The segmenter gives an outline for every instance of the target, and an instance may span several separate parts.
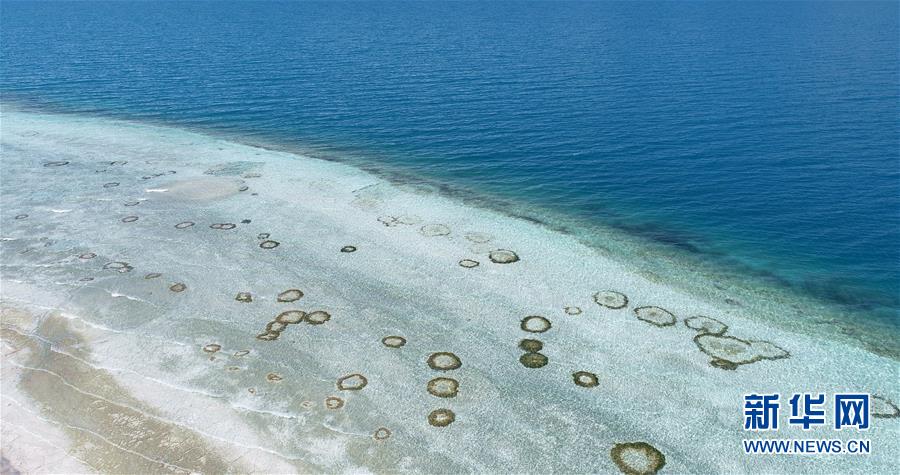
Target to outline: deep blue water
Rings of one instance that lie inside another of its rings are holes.
[[[4,100],[32,107],[124,117],[220,131],[255,140],[281,143],[424,177],[492,197],[516,201],[578,221],[616,226],[690,253],[708,255],[872,317],[896,323],[900,306],[900,175],[898,3],[834,2],[390,2],[68,2],[1,2],[2,50],[0,86]]]

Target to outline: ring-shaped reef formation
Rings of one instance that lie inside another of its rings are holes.
[[[472,268],[477,267],[481,264],[478,261],[470,259],[463,259],[458,262],[459,266],[466,268]]]
[[[19,220],[27,218],[30,215],[26,214],[19,214],[14,217],[14,219]]]
[[[109,270],[114,270],[123,273],[129,272],[134,268],[126,262],[114,261],[115,262],[110,262],[104,265],[103,268]]]
[[[280,335],[280,333],[279,332],[275,332],[267,331],[256,336],[257,339],[263,341],[273,341],[278,339]]]
[[[466,233],[465,238],[471,242],[476,243],[485,243],[489,242],[494,238],[490,234],[477,232]]]
[[[388,439],[392,434],[390,430],[384,427],[379,427],[373,434],[373,438],[378,441],[382,441]]]
[[[611,450],[610,455],[613,461],[622,473],[630,475],[652,475],[658,472],[665,464],[665,456],[656,448],[645,442],[630,442],[615,444]]]
[[[575,384],[579,386],[589,388],[596,387],[599,383],[597,375],[593,373],[585,371],[578,371],[573,374],[573,379]]]
[[[514,252],[510,250],[502,249],[498,249],[490,251],[489,255],[489,259],[493,262],[499,264],[506,264],[513,263],[519,261],[519,256]]]
[[[634,308],[634,313],[638,319],[657,326],[662,327],[674,325],[678,319],[670,312],[660,307],[654,306],[645,306],[643,307]]]
[[[260,240],[265,240],[269,238],[270,237],[270,233],[261,233],[256,237]]]
[[[53,161],[49,162],[46,162],[42,165],[45,167],[58,167],[67,165],[71,162],[67,161]]]
[[[211,343],[203,347],[203,351],[209,353],[215,353],[221,350],[221,345],[215,343]]]
[[[900,408],[885,397],[877,395],[872,395],[872,404],[871,413],[873,417],[880,418],[896,418],[900,417]]]
[[[407,342],[405,338],[401,336],[392,335],[385,337],[381,340],[384,346],[391,348],[400,348],[404,346]]]
[[[83,253],[78,256],[80,259],[85,260],[91,259],[95,258],[98,255],[92,252],[86,252],[88,253]]]
[[[326,397],[324,403],[326,408],[330,410],[334,410],[339,409],[344,406],[344,401],[342,398],[335,396]]]
[[[564,308],[564,312],[568,315],[579,315],[582,313],[582,309],[580,307],[574,306],[568,306]]]
[[[357,247],[356,247],[352,245],[345,245],[347,246],[343,246],[340,250],[340,252],[345,253],[352,253],[357,251]]]
[[[132,216],[127,216],[121,219],[122,222],[127,223],[134,222],[138,220],[140,218],[137,216]]]
[[[191,227],[195,225],[195,223],[191,221],[182,221],[184,222],[177,223],[174,227],[177,229],[185,229]]]
[[[540,352],[543,348],[543,344],[540,340],[532,339],[522,339],[519,343],[519,348],[527,352]]]
[[[278,294],[277,299],[278,302],[293,302],[303,297],[303,292],[298,289],[288,289]]]
[[[455,414],[452,410],[444,408],[434,410],[428,415],[427,419],[429,424],[436,427],[444,427],[448,426],[455,421]]]
[[[162,276],[162,274],[157,272],[152,272],[145,275],[144,278],[148,280],[157,278]]]
[[[305,312],[298,310],[289,310],[283,312],[276,316],[275,321],[285,324],[297,324],[303,321],[303,319],[307,316]]]
[[[460,358],[452,352],[437,352],[432,354],[427,358],[427,363],[429,367],[435,370],[444,371],[454,370],[460,368],[462,364]]]
[[[241,357],[245,356],[250,353],[250,350],[238,350],[240,351],[236,351],[233,355],[235,357]]]
[[[271,372],[266,375],[266,380],[271,383],[277,383],[283,380],[285,378],[278,373]]]
[[[621,292],[610,290],[602,290],[593,294],[593,300],[600,306],[612,309],[621,309],[627,306],[629,301],[627,296]]]
[[[249,292],[238,292],[235,298],[236,301],[244,303],[251,303],[253,299],[252,298],[252,294]]]
[[[288,324],[283,322],[275,321],[271,321],[267,323],[265,328],[267,332],[272,332],[281,333],[287,328]]]
[[[212,229],[221,230],[228,230],[233,229],[237,226],[236,225],[232,223],[215,223],[208,226]]]
[[[102,186],[105,188],[109,188],[116,187],[120,186],[118,182],[109,182],[111,183],[106,183]]]
[[[420,227],[420,233],[425,236],[429,237],[444,236],[448,235],[452,232],[448,226],[441,224],[428,224]]]
[[[366,386],[368,382],[366,377],[361,374],[355,373],[339,378],[337,381],[337,388],[340,390],[360,390]]]
[[[325,323],[330,320],[331,316],[329,312],[319,310],[308,313],[306,316],[305,320],[307,324],[316,325],[320,325]]]
[[[717,368],[729,370],[734,370],[740,365],[749,364],[764,360],[774,360],[786,358],[790,356],[789,352],[770,342],[762,341],[743,340],[732,336],[705,334],[698,334],[693,340],[700,350],[712,358],[711,365]]]
[[[694,316],[686,319],[684,321],[685,326],[701,334],[721,335],[725,334],[728,329],[728,326],[719,320],[709,317],[703,316]]]
[[[444,398],[453,398],[458,394],[459,382],[452,378],[438,377],[429,381],[427,385],[427,391],[434,396]]]
[[[127,207],[131,207],[139,205],[142,202],[138,201],[129,201],[122,204]]]
[[[271,240],[263,240],[259,245],[260,248],[265,249],[273,249],[279,246],[281,244],[277,241]]]
[[[522,355],[519,360],[522,365],[528,368],[536,369],[547,365],[549,361],[546,355],[536,352],[527,352]]]
[[[187,288],[186,284],[182,283],[174,283],[168,288],[173,292],[179,293],[185,291]]]
[[[548,331],[551,327],[551,321],[542,316],[535,316],[528,316],[523,319],[520,324],[521,329],[527,332],[536,333],[542,333]]]

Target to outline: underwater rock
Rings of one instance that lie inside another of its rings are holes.
[[[19,220],[27,218],[30,215],[26,214],[19,214],[14,217],[14,219]]]
[[[252,301],[252,294],[249,292],[238,292],[235,298],[236,301],[244,303],[251,303]]]
[[[540,368],[548,364],[548,360],[547,356],[537,352],[529,352],[523,354],[520,358],[520,363],[524,366],[528,368]]]
[[[382,339],[382,343],[386,346],[392,348],[399,348],[405,345],[407,341],[404,337],[398,336],[387,336]]]
[[[479,266],[479,262],[471,259],[461,259],[458,264],[462,267],[467,268],[473,268]]]
[[[458,356],[453,353],[447,352],[437,352],[430,355],[427,360],[428,366],[435,370],[445,371],[458,369],[461,365],[461,361]]]
[[[127,223],[133,222],[138,220],[140,218],[137,216],[132,216],[127,216],[121,219],[122,222]]]
[[[351,253],[356,251],[357,250],[356,246],[349,245],[342,247],[339,252],[346,253]]]
[[[191,227],[195,225],[195,223],[191,221],[186,221],[178,223],[174,227],[177,229],[183,229]]]
[[[722,335],[727,331],[728,326],[721,322],[713,318],[704,316],[694,316],[684,320],[684,324],[689,328],[703,334]]]
[[[98,255],[92,252],[87,252],[89,253],[83,253],[78,256],[81,259],[86,260],[95,258]]]
[[[334,396],[330,396],[325,399],[324,403],[326,408],[330,410],[334,410],[339,409],[344,406],[344,401],[342,398]]]
[[[522,339],[519,343],[519,348],[527,352],[539,352],[543,348],[543,344],[540,340],[532,339]]]
[[[593,373],[585,371],[578,371],[573,374],[573,379],[575,384],[582,387],[588,387],[586,388],[596,387],[599,383],[598,377]]]
[[[612,309],[620,309],[628,305],[628,300],[627,296],[619,292],[611,290],[597,291],[593,296],[593,299],[598,305]]]
[[[542,316],[528,316],[522,320],[520,326],[522,330],[533,333],[541,333],[545,332],[551,328],[551,322],[546,318]]]
[[[490,251],[489,256],[490,260],[495,263],[500,264],[504,264],[513,263],[519,261],[519,256],[514,252],[509,250],[501,249]]]
[[[392,434],[390,430],[386,428],[382,427],[374,431],[373,437],[375,440],[382,441],[388,439]]]
[[[439,377],[429,381],[427,385],[427,391],[432,395],[443,398],[452,398],[457,396],[459,384],[457,380],[451,378]]]
[[[289,289],[282,292],[277,296],[277,302],[293,302],[299,299],[304,295],[302,291],[298,289]]]
[[[228,230],[233,229],[237,226],[236,225],[232,223],[215,223],[208,226],[212,229],[223,230]]]
[[[634,312],[638,319],[652,324],[661,327],[674,325],[677,320],[673,314],[662,308],[654,306],[646,306],[642,307],[634,308]]]
[[[434,410],[429,414],[427,419],[429,424],[436,427],[445,427],[449,425],[455,421],[455,414],[452,410],[443,408]]]
[[[168,288],[173,292],[179,293],[184,291],[188,287],[183,283],[174,283]]]
[[[209,353],[215,353],[221,350],[221,345],[215,343],[211,343],[203,347],[203,351]]]
[[[630,475],[651,475],[657,473],[665,464],[665,457],[661,452],[652,446],[644,442],[635,442],[631,443],[623,443],[615,444],[609,453],[612,459],[621,472]]]
[[[138,201],[129,201],[122,204],[127,207],[131,207],[139,205],[142,202]]]
[[[432,237],[449,235],[451,232],[450,228],[445,225],[441,224],[428,224],[420,227],[420,233],[425,236]]]
[[[45,167],[58,167],[67,165],[71,162],[67,161],[53,161],[49,162],[46,162],[42,165]]]
[[[109,182],[111,183],[106,183],[102,186],[105,188],[109,188],[116,187],[120,186],[118,182]]]
[[[307,316],[305,312],[298,310],[290,310],[283,312],[276,316],[275,321],[285,324],[297,324],[301,322]]]
[[[261,233],[256,237],[260,240],[266,240],[270,237],[270,233]]]
[[[351,374],[340,378],[337,382],[337,388],[340,390],[359,390],[363,388],[367,385],[368,381],[363,375],[357,373],[355,374]]]
[[[877,418],[896,418],[900,417],[900,409],[893,403],[885,397],[877,395],[872,395],[872,400],[871,415]]]
[[[281,244],[277,241],[271,240],[263,240],[259,245],[260,248],[265,249],[273,249],[279,246]]]
[[[328,312],[319,310],[308,313],[305,318],[306,323],[313,325],[319,325],[324,323],[330,320],[331,316]]]

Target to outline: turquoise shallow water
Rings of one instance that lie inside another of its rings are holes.
[[[3,2],[0,92],[21,107],[95,113],[217,131],[252,142],[272,143],[440,184],[481,203],[511,202],[523,213],[597,241],[593,226],[612,226],[737,281],[751,280],[812,295],[865,327],[896,330],[900,296],[900,168],[898,164],[898,7],[895,2],[675,3],[502,2],[483,5],[467,2],[377,2],[299,3]]]

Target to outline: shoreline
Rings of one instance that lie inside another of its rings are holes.
[[[392,167],[388,164],[356,158],[350,159],[321,151],[314,147],[308,150],[295,145],[261,141],[242,134],[215,129],[182,125],[172,125],[159,120],[132,120],[98,112],[85,113],[68,110],[58,105],[36,106],[7,101],[0,104],[2,110],[32,114],[65,116],[77,119],[93,118],[129,125],[182,130],[189,133],[272,152],[344,165],[373,175],[401,189],[418,194],[437,194],[463,205],[523,220],[555,232],[569,236],[603,256],[635,269],[647,278],[661,280],[704,299],[723,301],[744,315],[777,325],[786,330],[799,332],[843,343],[849,343],[900,362],[900,328],[890,318],[864,310],[851,310],[849,306],[868,307],[860,302],[840,303],[800,288],[783,277],[764,269],[758,269],[730,256],[707,252],[701,249],[683,250],[678,245],[647,237],[616,225],[604,225],[586,222],[531,205],[519,204],[507,198],[490,195]],[[778,308],[754,303],[771,299]]]
[[[42,305],[67,316],[68,351],[89,352],[91,366],[108,371],[133,399],[153,413],[202,433],[240,441],[301,460],[322,471],[488,471],[500,464],[519,471],[616,470],[609,451],[620,442],[644,441],[665,454],[666,469],[676,472],[817,470],[816,459],[738,456],[740,396],[747,391],[865,390],[897,402],[896,361],[852,346],[781,329],[721,301],[692,295],[583,245],[571,236],[490,210],[470,207],[438,194],[418,194],[348,165],[262,149],[181,130],[108,120],[4,111],[3,299]],[[886,419],[867,434],[881,450],[864,459],[830,458],[828,469],[852,472],[890,471],[895,463],[889,449],[898,443],[897,419]],[[727,325],[722,340],[746,342],[732,368],[714,366],[716,349],[696,343],[700,333],[685,320],[702,314]],[[276,315],[295,307],[306,312],[328,312],[327,321],[285,328],[274,342],[259,339]],[[519,340],[539,337],[549,361],[540,368],[522,367]],[[444,400],[426,392],[426,382],[438,374],[458,380],[461,394]],[[448,351],[461,358],[461,369],[429,370],[426,357]],[[47,314],[33,327],[4,318],[3,323],[44,338],[55,334],[40,325],[59,320]],[[438,407],[453,409],[457,420],[447,427],[434,427],[425,416]],[[604,384],[587,389],[571,381],[577,370],[599,375]],[[351,375],[365,375],[364,388],[345,390],[339,381]],[[547,329],[524,322],[528,315],[543,315],[553,324]],[[403,335],[403,348],[391,348],[381,342],[387,335]],[[60,418],[59,402],[48,399],[44,407]],[[294,288],[303,290],[296,303],[281,295]],[[95,392],[96,381],[81,381],[77,386]],[[326,406],[333,396],[343,400],[340,409]],[[628,300],[620,307],[615,295],[603,291],[621,292]],[[698,432],[708,449],[696,454]],[[239,292],[252,293],[252,302],[236,300]]]

